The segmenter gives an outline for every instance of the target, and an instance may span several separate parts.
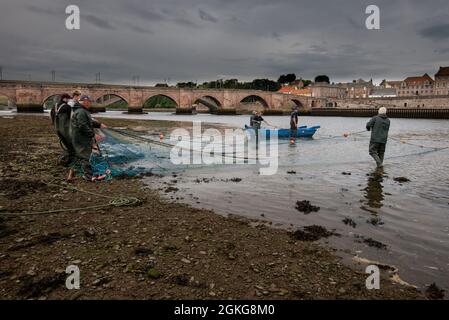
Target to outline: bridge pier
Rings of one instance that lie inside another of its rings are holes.
[[[44,108],[43,105],[39,104],[17,104],[17,112],[19,113],[23,112],[32,113],[42,113],[44,112]]]
[[[141,106],[128,106],[128,113],[136,114],[140,114],[143,113],[143,107]]]
[[[99,105],[94,105],[90,107],[90,111],[93,113],[106,112],[106,107]]]

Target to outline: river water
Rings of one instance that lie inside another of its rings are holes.
[[[321,125],[313,140],[299,140],[294,147],[281,140],[278,146],[279,162],[277,173],[273,175],[260,175],[256,165],[177,166],[166,164],[165,175],[159,181],[157,187],[164,188],[171,184],[180,190],[174,193],[167,193],[167,197],[184,201],[196,207],[211,209],[220,214],[235,214],[253,218],[271,221],[273,226],[292,230],[309,225],[320,225],[336,231],[340,236],[328,238],[325,242],[347,256],[357,256],[398,267],[401,279],[423,288],[433,282],[449,291],[449,149],[433,152],[432,147],[449,147],[449,120],[391,119],[390,139],[387,147],[385,165],[383,171],[376,171],[374,162],[368,154],[369,135],[365,133],[343,137],[343,133],[363,131],[368,118],[302,117],[299,125]],[[152,113],[148,115],[126,115],[119,112],[108,112],[100,117],[181,121],[200,121],[221,126],[240,128],[248,122],[248,116],[217,116],[206,114],[181,116],[167,113]],[[321,210],[305,215],[295,209],[296,201],[308,200]],[[267,116],[266,120],[279,127],[288,127],[289,117]],[[361,240],[370,238],[385,244],[386,248],[371,247]],[[342,223],[345,218],[353,219],[355,227]],[[402,183],[395,181],[396,177],[406,177],[411,181]],[[151,166],[155,163],[139,161],[138,166]]]

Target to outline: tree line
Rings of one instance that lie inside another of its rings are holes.
[[[178,82],[176,85],[177,88],[206,89],[246,89],[250,90],[277,91],[284,85],[289,85],[297,80],[301,80],[305,88],[314,82],[306,79],[298,78],[294,73],[282,75],[280,76],[277,81],[266,79],[255,79],[250,82],[241,82],[237,79],[223,79],[212,81],[204,82],[200,84],[191,81],[187,82]],[[315,78],[315,82],[325,82],[330,83],[329,77],[325,75],[320,75]],[[160,83],[155,85],[158,87],[168,87],[168,84],[164,83]]]

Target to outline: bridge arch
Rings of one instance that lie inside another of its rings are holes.
[[[306,108],[305,104],[299,99],[297,98],[292,98],[287,101],[287,105],[286,107],[290,109],[297,108],[300,110],[305,110]]]
[[[260,103],[263,107],[265,109],[269,109],[270,107],[269,103],[263,98],[261,96],[254,94],[250,95],[249,95],[240,100],[240,104],[253,104]]]
[[[122,95],[117,93],[100,93],[102,94],[97,94],[95,98],[94,99],[97,107],[104,108],[104,112],[107,107],[111,108],[120,108],[118,109],[124,108],[128,108],[129,104],[128,100]]]
[[[199,106],[199,107],[204,109],[207,108],[211,111],[215,111],[215,110],[223,107],[223,105],[221,101],[217,98],[212,95],[200,95],[196,97],[195,96],[193,103],[194,104]]]
[[[56,94],[52,94],[43,99],[43,103],[42,104],[44,108],[50,110],[55,104],[59,102],[61,97],[63,93],[54,93]]]
[[[179,107],[179,104],[176,99],[172,96],[168,94],[159,93],[155,93],[146,98],[143,103],[143,107],[148,108],[171,108],[175,107],[175,108]]]
[[[2,101],[5,103],[9,106],[11,105],[9,104],[15,105],[16,103],[15,94],[12,93],[8,91],[0,90],[0,98],[6,99],[8,101]]]
[[[179,103],[178,98],[169,93],[157,92],[145,97],[143,101],[143,106],[147,106],[154,101],[158,101],[155,99],[158,99],[162,101],[163,98],[168,99],[172,102],[175,107],[179,107]]]

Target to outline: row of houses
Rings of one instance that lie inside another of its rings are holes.
[[[318,98],[354,99],[377,98],[400,97],[435,96],[449,95],[449,67],[440,67],[433,80],[427,73],[421,76],[409,77],[401,81],[391,81],[383,80],[377,87],[372,80],[367,81],[360,79],[347,83],[343,83],[331,84],[324,82],[315,83],[308,87],[304,88],[302,81],[297,81],[289,85],[284,86],[278,91],[283,93],[294,94]]]

